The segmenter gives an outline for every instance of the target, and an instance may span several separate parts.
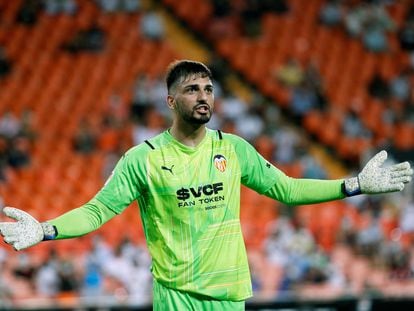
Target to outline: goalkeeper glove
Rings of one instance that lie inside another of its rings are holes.
[[[375,155],[364,167],[357,177],[353,177],[345,180],[343,184],[343,191],[347,196],[351,196],[359,194],[375,194],[402,191],[407,183],[411,181],[413,173],[409,162],[405,162],[392,165],[388,167],[381,167],[387,158],[387,152],[384,150]]]
[[[29,214],[19,209],[11,207],[5,207],[2,212],[7,216],[18,221],[15,222],[0,222],[0,232],[3,237],[5,242],[12,245],[15,250],[21,250],[37,244],[42,241],[54,239],[57,235],[56,227],[46,222],[40,223]]]

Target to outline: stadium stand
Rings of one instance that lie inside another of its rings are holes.
[[[214,3],[209,1],[195,1],[196,5],[202,7],[203,14],[199,16],[186,9],[193,1],[186,0],[178,2],[170,1],[161,1],[166,5],[196,32],[207,38],[211,47],[248,81],[282,107],[290,110],[293,89],[286,87],[273,78],[273,71],[283,65],[287,58],[295,58],[304,69],[311,62],[316,64],[324,80],[324,89],[328,103],[334,110],[338,110],[339,119],[330,118],[330,110],[315,108],[303,118],[303,125],[318,139],[324,144],[328,144],[340,157],[351,162],[358,161],[363,154],[371,148],[378,148],[386,143],[394,146],[397,150],[401,148],[399,141],[391,138],[399,136],[402,127],[407,136],[413,137],[412,129],[408,124],[413,121],[406,116],[392,124],[384,120],[386,107],[390,105],[389,101],[376,101],[367,91],[367,85],[377,70],[387,83],[399,73],[409,62],[409,54],[399,44],[397,32],[387,32],[388,48],[386,52],[378,53],[368,50],[361,41],[349,36],[344,27],[328,27],[320,22],[319,15],[324,1],[311,1],[304,3],[297,1],[288,1],[289,10],[281,14],[270,12],[262,12],[257,22],[261,24],[261,34],[252,38],[241,31],[230,31],[234,24],[238,25],[237,29],[241,29],[243,9],[238,8],[237,1],[228,1],[233,7],[233,13],[223,18],[213,16]],[[344,134],[341,128],[341,123],[352,108],[356,110],[363,126],[372,131],[371,136],[366,139],[348,139],[344,142],[340,139],[331,139]],[[405,25],[410,2],[393,2],[386,7],[386,11],[396,28]],[[349,16],[353,8],[364,7],[363,1],[356,1],[352,4],[342,7]],[[330,132],[323,123],[311,121],[317,112],[322,120],[328,120]],[[403,139],[405,149],[414,149],[410,138]],[[196,24],[208,25],[201,28]]]
[[[377,69],[388,83],[409,63],[409,55],[399,45],[395,34],[389,34],[390,51],[386,53],[367,52],[362,42],[349,37],[342,28],[329,28],[318,22],[319,9],[325,2],[321,0],[305,1],[289,0],[287,12],[266,12],[259,16],[260,35],[246,35],[241,15],[214,16],[213,0],[143,1],[143,8],[133,12],[105,11],[94,1],[76,1],[76,11],[72,14],[49,14],[41,9],[34,13],[36,17],[30,25],[20,23],[15,17],[26,2],[0,0],[0,43],[12,65],[12,70],[0,80],[0,113],[2,117],[9,111],[20,120],[30,113],[30,164],[22,168],[4,167],[4,179],[0,184],[0,194],[5,204],[23,208],[41,220],[49,219],[85,202],[101,187],[114,159],[133,143],[133,124],[128,116],[138,76],[146,76],[150,82],[149,93],[155,92],[157,82],[167,64],[175,58],[185,57],[184,48],[175,46],[171,40],[155,41],[144,37],[138,26],[148,5],[165,19],[177,20],[184,24],[188,36],[202,41],[211,48],[206,53],[225,60],[232,73],[237,73],[253,98],[257,94],[265,96],[266,100],[286,114],[297,127],[302,127],[322,145],[348,164],[355,166],[367,151],[391,144],[396,154],[410,154],[414,146],[412,119],[401,118],[394,122],[384,121],[384,113],[404,105],[399,100],[385,101],[371,96],[366,88]],[[414,230],[410,224],[403,227],[403,217],[413,207],[412,199],[345,201],[288,208],[243,187],[241,219],[252,268],[256,297],[273,300],[286,293],[311,297],[315,293],[321,297],[337,297],[344,294],[359,295],[372,288],[383,293],[413,293],[410,257]],[[39,274],[16,277],[16,271],[20,264],[39,271],[52,258],[58,266],[71,265],[75,281],[82,283],[88,256],[101,256],[127,244],[125,237],[141,248],[144,238],[135,203],[121,217],[114,219],[97,232],[76,242],[44,243],[24,252],[22,256],[14,255],[5,244],[0,247],[0,260],[3,268],[0,280],[0,299],[17,305],[30,304],[33,298],[54,298],[53,303],[72,305],[78,303],[82,293],[80,284],[61,288],[51,293],[41,293],[34,283]],[[296,59],[303,70],[313,59],[322,78],[325,106],[314,107],[298,118],[291,112],[294,89],[279,82],[274,74],[291,58]],[[254,137],[251,142],[290,176],[305,177],[309,167],[304,164],[303,147],[296,127],[292,141],[298,141],[293,147],[294,161],[283,163],[275,153],[289,147],[282,144],[283,136],[290,133],[282,125],[276,139],[265,135]],[[104,45],[95,51],[67,51],[62,47],[79,33],[96,25],[103,29]],[[99,294],[113,295],[111,302],[124,302],[128,293],[140,294],[108,273]],[[372,133],[367,137],[346,137],[343,127],[347,116],[354,108],[359,121]],[[408,9],[407,1],[391,3],[386,9],[397,26],[402,28]],[[91,152],[82,153],[75,150],[73,143],[78,132],[90,146]],[[149,296],[146,292],[136,303],[148,303]],[[149,264],[143,254],[141,268],[147,269]],[[157,128],[162,121],[152,119],[147,121]],[[278,249],[297,242],[298,248]],[[219,99],[218,106],[226,104],[225,95]],[[367,267],[372,264],[373,277],[369,277]],[[82,121],[87,121],[89,129],[81,129]],[[285,226],[280,225],[286,216],[289,220]],[[295,265],[303,267],[302,271],[294,271]],[[266,116],[272,109],[266,110],[259,115]]]

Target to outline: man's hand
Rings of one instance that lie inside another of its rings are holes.
[[[374,156],[365,166],[358,176],[345,180],[344,185],[345,193],[349,196],[363,193],[364,194],[375,194],[402,191],[407,183],[411,181],[413,173],[413,170],[408,162],[404,162],[387,167],[381,167],[387,158],[387,152],[383,150]]]
[[[43,240],[45,235],[42,225],[37,220],[27,213],[21,210],[11,207],[5,207],[2,212],[9,217],[16,220],[16,222],[0,222],[0,232],[3,237],[5,242],[12,245],[15,250],[21,250],[37,244]]]

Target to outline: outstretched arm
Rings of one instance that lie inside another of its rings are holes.
[[[86,204],[78,208],[72,210],[52,220],[41,223],[24,211],[11,207],[5,207],[2,212],[9,217],[15,219],[17,222],[0,222],[0,232],[3,237],[5,242],[12,245],[15,250],[21,250],[35,245],[42,241],[56,239],[60,239],[76,237],[84,235],[97,229],[117,214],[95,199],[94,199]]]
[[[86,204],[78,208],[72,210],[54,219],[47,222],[56,227],[57,234],[54,239],[64,239],[82,236],[95,230],[117,215],[116,213],[107,207],[95,198]]]
[[[71,238],[81,236],[97,229],[109,220],[121,212],[134,200],[139,196],[137,181],[135,172],[140,170],[139,164],[136,157],[132,155],[133,160],[130,160],[130,153],[126,153],[117,164],[111,176],[107,181],[102,189],[96,194],[94,198],[84,205],[78,208],[72,210],[54,219],[41,223],[26,212],[12,207],[7,207],[3,209],[3,213],[7,216],[17,221],[14,222],[0,222],[0,233],[4,238],[5,242],[12,245],[17,251],[35,245],[44,240]]]
[[[277,200],[288,205],[293,205],[312,204],[335,200],[342,199],[346,196],[342,191],[343,180],[329,180],[307,179],[298,179],[289,177],[284,174],[280,176],[279,181],[274,184],[264,195]]]
[[[407,183],[412,180],[413,171],[409,163],[405,162],[385,167],[383,165],[387,157],[386,151],[381,151],[372,158],[365,166],[358,176],[343,180],[331,180],[297,179],[291,178],[281,173],[277,182],[264,194],[270,197],[290,205],[309,204],[341,199],[347,196],[351,196],[361,194],[375,194],[402,191]]]

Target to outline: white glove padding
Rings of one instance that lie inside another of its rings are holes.
[[[43,240],[44,236],[44,232],[41,224],[37,220],[27,213],[21,210],[11,207],[5,207],[2,212],[9,217],[18,221],[16,222],[0,222],[0,232],[3,237],[5,242],[12,245],[15,250],[21,250],[37,244]]]
[[[413,173],[409,162],[405,162],[392,165],[388,167],[381,167],[387,158],[387,152],[383,150],[375,155],[365,166],[362,171],[358,175],[358,177],[351,178],[345,181],[345,192],[349,195],[361,193],[366,194],[375,194],[402,191],[407,183],[411,181]]]

